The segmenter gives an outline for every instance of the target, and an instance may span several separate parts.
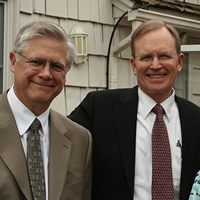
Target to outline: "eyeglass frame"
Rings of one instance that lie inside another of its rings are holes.
[[[156,57],[160,63],[161,65],[163,61],[166,62],[164,61],[169,61],[174,58],[178,56],[178,53],[168,52],[162,52],[160,53],[155,56],[152,55],[147,53],[148,54],[140,54],[136,56],[135,57],[135,60],[140,62],[148,64],[148,66],[152,65],[154,58]],[[160,58],[160,56],[165,55],[167,55],[167,53],[171,53],[172,54],[171,57],[168,58],[163,60]],[[140,56],[141,55],[143,55],[147,57],[143,57],[142,59],[142,56],[138,60],[136,57]],[[141,60],[143,59],[149,59],[147,60]],[[149,62],[151,63],[148,63]]]
[[[67,72],[70,67],[70,65],[67,65],[65,62],[61,61],[57,61],[49,62],[47,61],[43,58],[37,56],[33,56],[29,58],[28,58],[21,53],[17,52],[14,53],[16,53],[23,57],[29,61],[28,63],[30,68],[36,71],[41,71],[47,64],[48,63],[49,63],[50,69],[57,74],[67,73]],[[38,69],[33,67],[32,65],[31,67],[30,59],[33,58],[38,58],[43,60],[44,62],[42,66],[38,67]],[[55,62],[59,62],[65,65],[66,66],[66,70],[60,72],[56,71],[52,68],[52,64],[57,63]]]

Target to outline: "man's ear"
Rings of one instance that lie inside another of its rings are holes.
[[[134,72],[135,76],[137,76],[135,64],[133,56],[132,58],[131,56],[130,60],[133,72]]]
[[[10,67],[10,71],[14,73],[15,73],[15,65],[17,61],[16,62],[15,52],[11,51],[10,54],[10,60],[11,62]]]
[[[178,56],[178,61],[177,72],[180,72],[182,70],[183,64],[184,54],[182,53],[181,52]]]

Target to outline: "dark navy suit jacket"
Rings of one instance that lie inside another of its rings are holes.
[[[92,200],[133,200],[134,184],[135,158],[136,125],[138,101],[138,86],[128,89],[122,89],[91,92],[87,96],[81,103],[68,117],[89,129],[93,137],[93,173],[92,196]],[[180,199],[183,200],[189,200],[188,199],[195,176],[198,170],[200,170],[200,108],[192,103],[182,98],[176,96],[175,99],[178,106],[180,116],[182,135],[182,163],[180,193]]]

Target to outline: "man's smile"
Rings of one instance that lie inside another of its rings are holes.
[[[162,74],[160,75],[148,75],[148,77],[153,78],[161,78],[165,76],[167,74]]]

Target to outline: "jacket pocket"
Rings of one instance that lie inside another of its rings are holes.
[[[80,181],[66,185],[64,186],[63,190],[63,194],[66,195],[72,193],[74,193],[79,192],[83,190],[83,184],[84,180],[82,180]]]

